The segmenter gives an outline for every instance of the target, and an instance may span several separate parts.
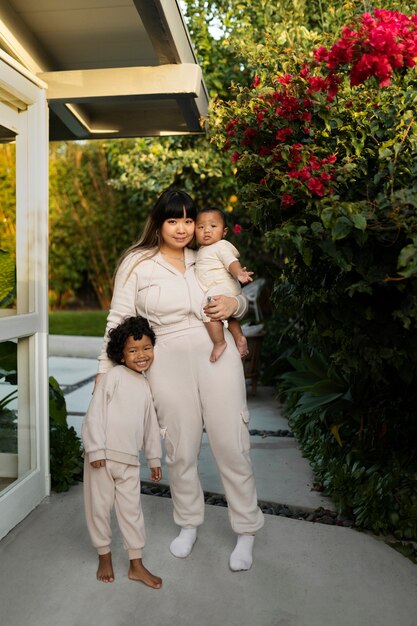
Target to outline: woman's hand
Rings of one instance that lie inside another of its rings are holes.
[[[106,463],[106,461],[105,459],[101,459],[99,460],[98,460],[90,462],[90,464],[93,468],[98,469],[101,467],[105,467]]]
[[[233,316],[238,308],[238,302],[235,297],[231,296],[219,295],[211,296],[209,301],[204,308],[204,312],[210,319],[215,320],[225,320]]]

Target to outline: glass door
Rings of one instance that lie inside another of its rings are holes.
[[[16,70],[16,63],[10,64],[0,59],[0,538],[27,515],[49,492],[47,334],[47,178],[48,151],[47,114],[45,91],[35,78],[29,80],[26,70],[22,73]]]

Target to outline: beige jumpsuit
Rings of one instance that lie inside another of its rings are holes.
[[[107,331],[129,316],[140,315],[148,319],[157,336],[154,361],[148,375],[159,423],[165,434],[166,459],[174,508],[174,520],[180,527],[198,527],[204,520],[204,498],[198,475],[198,458],[204,425],[225,491],[231,525],[236,534],[254,533],[263,526],[263,515],[257,504],[257,495],[249,451],[250,443],[248,428],[249,415],[246,402],[246,389],[241,359],[230,333],[224,330],[228,346],[220,359],[214,363],[208,361],[213,345],[201,319],[201,305],[204,294],[195,277],[195,251],[185,249],[186,270],[184,275],[165,261],[160,253],[149,259],[143,260],[143,253],[134,253],[124,260],[117,273],[111,307],[108,318]],[[112,365],[102,348],[99,371],[104,373]],[[240,301],[238,316],[246,310]]]

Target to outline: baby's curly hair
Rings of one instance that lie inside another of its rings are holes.
[[[127,318],[118,326],[109,330],[109,340],[106,351],[109,359],[118,364],[122,364],[123,352],[126,342],[129,337],[132,337],[136,340],[140,340],[144,336],[148,336],[154,346],[155,344],[155,333],[151,328],[147,320],[139,316]]]

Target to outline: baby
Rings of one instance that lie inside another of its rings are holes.
[[[196,257],[196,273],[199,283],[205,291],[207,300],[210,300],[213,295],[226,295],[233,296],[241,293],[240,283],[245,284],[252,281],[253,272],[249,272],[239,262],[239,252],[231,243],[224,239],[228,231],[224,214],[219,208],[202,209],[196,217],[196,240],[200,246]],[[222,321],[211,321],[205,318],[206,326],[213,344],[213,348],[210,357],[211,362],[218,360],[227,346],[224,336]],[[228,327],[234,339],[239,352],[242,357],[248,354],[247,340],[243,334],[239,322],[231,317],[228,321]]]

